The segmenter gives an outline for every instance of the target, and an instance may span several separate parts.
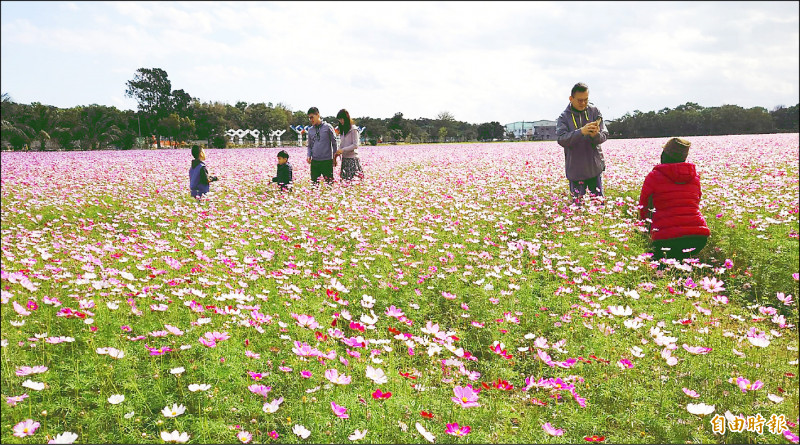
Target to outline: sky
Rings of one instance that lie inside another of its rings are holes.
[[[589,86],[590,100],[609,121],[628,113],[654,111],[691,102],[707,107],[729,104],[750,107],[792,106],[800,102],[800,34],[798,2],[264,2],[44,2],[2,1],[0,5],[0,89],[18,103],[38,102],[62,108],[93,104],[136,110],[137,102],[125,96],[126,84],[139,68],[162,68],[168,75],[174,89],[181,89],[203,102],[283,103],[296,112],[316,105],[326,117],[345,107],[355,117],[389,118],[399,111],[407,119],[434,118],[446,110],[458,120],[473,123],[555,120],[568,104],[571,87],[581,81]]]

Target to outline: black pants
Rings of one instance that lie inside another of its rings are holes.
[[[312,160],[310,165],[311,177],[312,181],[316,184],[320,176],[324,177],[326,182],[330,184],[333,182],[333,160]]]
[[[708,238],[707,236],[690,235],[671,239],[653,241],[653,260],[659,260],[662,258],[672,258],[678,261],[681,261],[686,258],[697,258],[697,255],[706,245]],[[683,249],[689,249],[694,247],[694,250],[689,252],[683,252]],[[661,248],[668,248],[671,250],[665,251]]]

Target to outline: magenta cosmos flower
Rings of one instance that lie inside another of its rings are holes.
[[[335,415],[340,418],[345,419],[349,418],[349,416],[346,412],[348,409],[344,407],[339,405],[334,402],[331,402],[331,408]]]
[[[562,436],[564,432],[563,429],[557,429],[554,427],[548,422],[549,423],[545,423],[542,427],[544,431],[548,434],[552,436]]]
[[[471,385],[467,385],[466,387],[456,386],[454,390],[455,397],[451,398],[454,402],[464,408],[473,407],[478,407],[481,405],[477,403],[478,397],[478,393],[474,391]]]
[[[446,433],[455,436],[465,436],[471,432],[471,426],[461,426],[457,423],[447,423],[446,426]]]

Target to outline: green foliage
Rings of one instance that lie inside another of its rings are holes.
[[[665,108],[656,112],[652,111],[645,113],[638,110],[626,114],[617,120],[608,122],[610,136],[617,138],[647,138],[658,137],[773,133],[777,131],[798,131],[798,104],[790,108],[778,107],[771,112],[762,107],[755,107],[747,109],[734,105],[726,105],[706,108],[692,102],[688,102],[673,109]]]

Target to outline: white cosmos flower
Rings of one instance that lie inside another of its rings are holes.
[[[383,370],[379,368],[374,368],[368,365],[366,369],[366,377],[373,381],[375,384],[380,385],[384,384],[388,382],[388,378]]]
[[[182,367],[177,367],[170,370],[170,373],[174,375],[180,375],[181,373],[185,372],[185,369]]]
[[[366,294],[362,296],[361,304],[363,308],[372,308],[374,304],[377,301],[372,297]]]
[[[161,410],[162,414],[166,417],[176,417],[184,413],[187,408],[183,405],[173,404],[173,407],[166,406]]]
[[[715,411],[715,405],[707,405],[703,403],[698,404],[687,404],[686,408],[688,412],[692,414],[699,415],[704,416],[702,415],[707,415]]]
[[[309,438],[310,432],[307,428],[302,425],[298,424],[295,424],[292,429],[293,433],[297,435],[299,437],[303,439]]]
[[[188,384],[188,388],[191,392],[204,391],[210,389],[211,385],[207,384],[190,384],[189,386]]]
[[[419,433],[427,440],[433,444],[435,440],[435,436],[429,432],[418,422],[417,422],[415,426]]]
[[[123,416],[125,419],[129,419],[131,418],[136,414],[134,413],[136,412],[132,411],[127,413]]]
[[[72,444],[78,438],[77,434],[70,432],[65,432],[60,434],[59,434],[54,438],[47,443],[49,444]]]
[[[114,394],[108,398],[108,402],[114,405],[122,403],[125,399],[125,396],[120,394]]]
[[[33,390],[40,391],[45,388],[45,384],[41,382],[35,382],[29,379],[26,379],[22,384],[22,386]]]
[[[772,394],[768,394],[768,398],[775,403],[781,403],[784,399],[784,398],[777,395]]]
[[[180,443],[184,443],[189,440],[189,436],[187,432],[180,433],[176,430],[171,433],[164,431],[160,433],[161,438],[166,442]]]
[[[630,350],[633,355],[639,358],[643,358],[645,355],[643,352],[642,348],[638,347],[639,346],[635,346],[630,349]]]
[[[352,441],[355,441],[363,439],[365,437],[368,430],[367,429],[363,430],[363,432],[357,429],[352,433],[352,434],[347,437]]]
[[[632,308],[628,306],[624,307],[620,306],[609,306],[608,308],[611,313],[616,316],[627,316],[632,314]]]
[[[280,399],[275,399],[268,403],[265,403],[262,409],[265,413],[273,413],[277,411],[279,409],[280,405],[283,401],[283,397],[278,398]]]

